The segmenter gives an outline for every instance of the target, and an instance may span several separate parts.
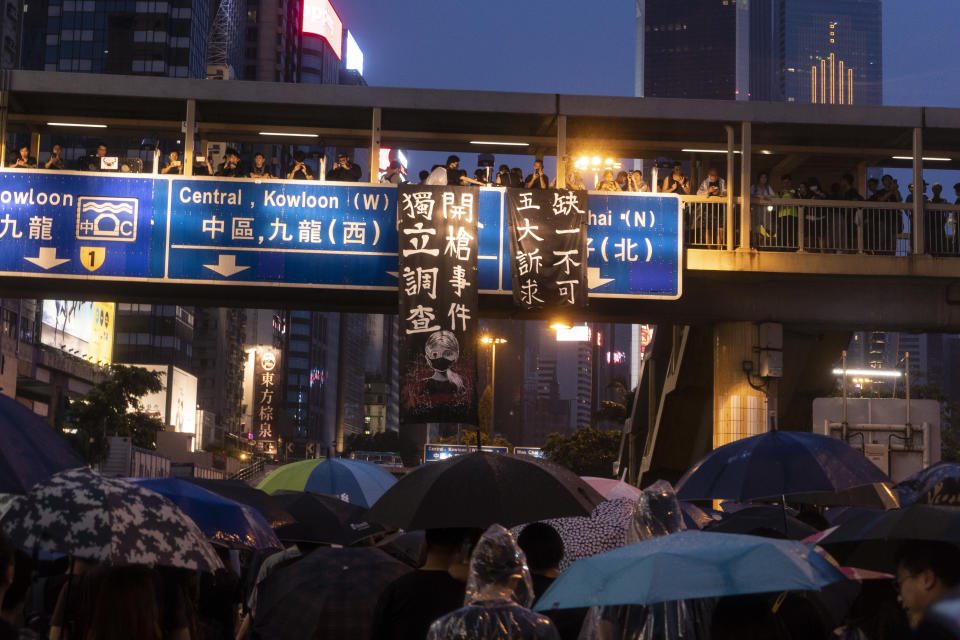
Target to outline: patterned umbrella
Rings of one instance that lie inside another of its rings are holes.
[[[284,465],[269,474],[257,487],[270,495],[277,490],[304,491],[334,495],[347,502],[369,509],[396,481],[392,475],[375,464],[368,462],[349,459],[324,459],[320,460],[306,460]]]
[[[0,519],[0,526],[19,547],[38,551],[69,554],[82,558],[114,563],[155,565],[212,571],[222,567],[220,560],[197,526],[172,502],[157,493],[121,480],[107,478],[83,468],[58,473],[38,484],[26,495],[14,501]]]
[[[570,517],[544,520],[557,531],[564,543],[564,554],[559,567],[562,572],[575,561],[623,546],[627,543],[627,533],[637,505],[636,500],[628,498],[618,498],[600,503],[593,511],[589,517]],[[517,537],[526,525],[513,528],[513,534]]]

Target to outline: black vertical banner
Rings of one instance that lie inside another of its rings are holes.
[[[587,191],[551,190],[531,190],[511,188],[506,191],[510,239],[512,286],[515,305],[524,310],[586,306],[588,289],[587,280]]]
[[[477,208],[479,193],[475,188],[455,186],[403,185],[398,186],[399,290],[400,423],[404,424],[433,422],[477,424],[477,322],[478,300],[477,275]]]

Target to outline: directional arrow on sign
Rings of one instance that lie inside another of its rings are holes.
[[[56,257],[56,247],[41,247],[37,257],[25,257],[24,259],[43,269],[47,270],[69,261],[69,259],[61,259]]]
[[[588,289],[595,289],[608,283],[614,281],[614,278],[605,278],[600,276],[600,267],[588,267]]]
[[[218,263],[214,265],[205,264],[203,266],[227,278],[249,268],[248,266],[238,266],[236,263],[236,255],[224,255],[220,254],[218,258]]]

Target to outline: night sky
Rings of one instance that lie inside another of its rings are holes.
[[[599,3],[569,0],[489,0],[480,3],[461,0],[409,0],[390,2],[379,0],[332,0],[346,27],[353,32],[365,54],[365,78],[370,85],[427,88],[466,89],[608,95],[633,95],[634,11],[632,0],[605,0]],[[886,105],[960,106],[960,4],[955,0],[884,0],[884,87]]]
[[[371,86],[488,90],[605,95],[633,95],[635,13],[631,0],[604,0],[598,3],[569,0],[489,0],[480,3],[461,0],[410,0],[387,2],[380,0],[332,0],[346,27],[352,31],[365,55],[364,77]],[[884,0],[884,104],[960,107],[960,3],[956,0]],[[410,168],[414,176],[429,154],[416,154]],[[471,170],[475,163],[465,159],[463,166]]]

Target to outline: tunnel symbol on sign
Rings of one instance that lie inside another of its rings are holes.
[[[106,241],[132,242],[136,240],[137,224],[138,202],[136,198],[93,197],[83,196],[78,199],[78,212],[76,232],[77,239],[94,239]]]

